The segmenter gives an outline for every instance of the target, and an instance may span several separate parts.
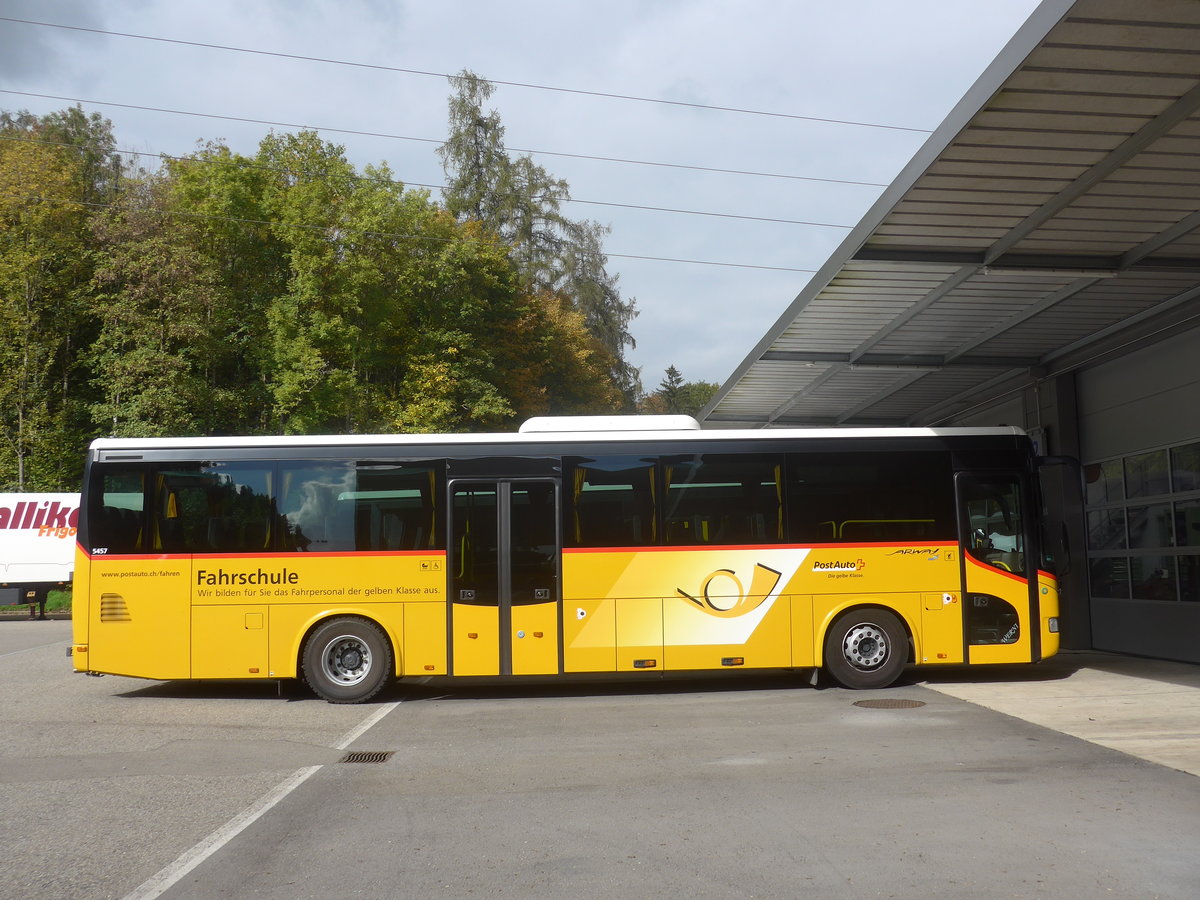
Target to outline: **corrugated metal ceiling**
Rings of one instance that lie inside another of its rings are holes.
[[[1192,0],[1046,0],[926,145],[726,383],[701,418],[711,425],[936,424],[998,386],[1051,373],[1073,354],[1129,325],[1200,315],[1200,2]]]

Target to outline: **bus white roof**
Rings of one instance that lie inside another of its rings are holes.
[[[637,431],[694,431],[702,429],[699,422],[690,415],[648,415],[644,416],[571,416],[530,418],[519,427],[519,434],[537,433],[614,432]]]
[[[682,442],[894,438],[920,438],[1021,435],[1026,432],[1015,426],[929,428],[923,427],[750,429],[746,430],[693,428],[687,424],[688,416],[604,416],[596,417],[531,418],[519,433],[411,434],[366,434],[142,438],[99,438],[91,443],[92,452],[142,450],[330,447],[342,445],[360,447],[384,446],[477,445],[553,446],[567,443]]]

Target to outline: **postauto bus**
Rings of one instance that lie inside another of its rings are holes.
[[[705,432],[689,417],[533,418],[515,434],[100,439],[89,448],[78,533],[72,653],[75,670],[156,679],[303,679],[319,697],[335,702],[367,701],[394,678],[629,673],[634,679],[663,673],[768,669],[820,670],[848,689],[885,688],[909,665],[1034,663],[1058,651],[1058,588],[1043,554],[1035,455],[1029,438],[1017,428],[821,429]]]

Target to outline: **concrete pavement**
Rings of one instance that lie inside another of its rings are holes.
[[[1141,658],[1103,652],[1067,650],[1035,666],[1021,665],[909,670],[913,683],[955,698],[1192,775],[1200,776],[1200,665]],[[0,615],[0,621],[24,619]]]
[[[25,621],[0,625],[0,678],[13,686],[0,703],[0,820],[7,828],[0,898],[119,897],[150,884],[170,897],[429,896],[615,897],[644,893],[648,883],[662,896],[996,897],[1111,896],[1193,899],[1200,874],[1195,841],[1200,782],[1175,762],[1147,762],[1155,745],[1182,746],[1199,693],[1195,667],[1095,654],[1065,654],[1039,667],[913,671],[888,691],[807,690],[795,676],[610,685],[435,685],[388,688],[383,704],[339,707],[299,695],[280,699],[271,683],[164,683],[73,675],[64,654],[70,623]],[[393,752],[379,765],[341,765],[343,749]],[[862,700],[910,701],[908,708],[862,708]],[[178,866],[208,852],[194,869]],[[299,771],[308,779],[287,794]],[[1087,724],[1097,733],[1069,736]]]
[[[919,685],[1040,726],[1200,777],[1200,666],[1091,651],[1065,651],[1035,666],[1008,666],[945,670],[912,670]]]

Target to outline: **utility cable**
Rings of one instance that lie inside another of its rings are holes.
[[[457,77],[452,74],[320,57],[162,37],[9,17],[0,17],[0,21],[156,42],[333,65],[445,79]],[[636,102],[658,104],[730,113],[797,120],[848,126],[882,129],[924,134],[933,133],[928,129],[793,114],[705,104],[660,98],[653,98],[520,82],[480,78],[489,84]]]
[[[446,142],[439,139],[422,138],[387,133],[302,124],[130,104],[21,91],[0,88],[0,93],[75,103],[135,110],[304,130],[434,144],[441,146]],[[508,152],[634,165],[657,167],[721,174],[874,187],[887,187],[886,184],[775,173],[728,169],[666,162],[650,161],[543,150],[505,147]]]
[[[854,226],[839,224],[696,210],[641,205],[566,197],[561,202],[673,214],[724,218],[736,220],[803,226],[837,228],[848,230]],[[210,164],[216,161],[193,157],[115,148],[110,153],[122,155],[165,159],[188,164]],[[6,137],[0,134],[0,141],[36,144],[78,150],[82,149],[77,144],[28,138]],[[443,191],[446,186],[388,178],[389,183],[402,187],[409,187]],[[245,168],[285,175],[298,175],[296,171],[264,166],[247,161],[242,164]],[[356,174],[347,177],[357,180],[367,180],[368,176]]]
[[[289,223],[230,216],[155,209],[150,211],[156,214],[185,218],[274,227],[281,227],[326,232],[332,229],[341,234],[357,234],[368,237],[378,237],[439,243],[452,243],[458,240],[468,243],[488,243],[469,239],[456,239],[351,228],[338,224],[319,225],[300,223]],[[601,251],[601,255],[607,258],[613,258],[732,268],[814,274],[815,269],[786,267],[630,254]],[[0,199],[68,204],[99,210],[113,210],[121,207],[120,203],[102,203],[64,198],[9,194],[0,195]]]

